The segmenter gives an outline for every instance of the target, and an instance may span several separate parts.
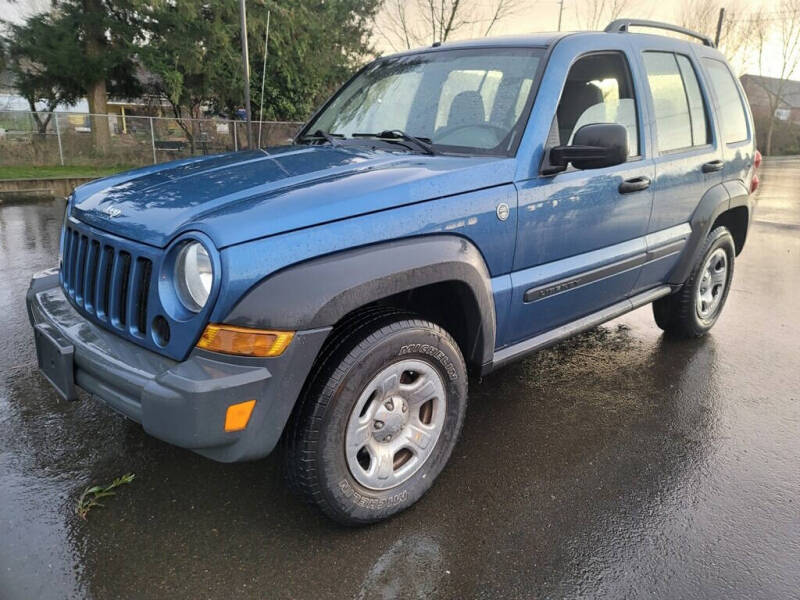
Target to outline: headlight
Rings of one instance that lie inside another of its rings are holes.
[[[178,296],[186,308],[194,312],[198,312],[205,306],[210,293],[213,281],[213,273],[212,264],[208,252],[200,242],[189,242],[183,246],[179,253],[175,263],[174,281]]]

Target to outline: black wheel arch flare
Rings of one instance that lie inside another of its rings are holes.
[[[467,360],[479,364],[491,361],[494,349],[496,330],[495,310],[489,271],[479,250],[467,239],[456,235],[436,234],[385,242],[333,253],[290,266],[266,277],[247,292],[224,320],[226,324],[264,329],[307,330],[333,326],[351,312],[369,304],[415,289],[446,282],[456,282],[472,296],[467,301],[474,303],[480,322],[467,325],[474,333],[474,344],[465,353]]]

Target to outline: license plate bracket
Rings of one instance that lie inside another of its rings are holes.
[[[71,401],[78,399],[74,380],[74,346],[58,331],[52,326],[47,323],[38,323],[34,327],[38,365],[42,373],[63,399]]]

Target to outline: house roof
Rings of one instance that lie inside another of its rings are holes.
[[[741,82],[747,92],[752,85],[761,92],[767,91],[772,94],[777,94],[779,90],[782,90],[781,97],[782,102],[781,104],[789,108],[800,108],[800,81],[792,80],[783,80],[776,78],[746,74],[741,76]]]

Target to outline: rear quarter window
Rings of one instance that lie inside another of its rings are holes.
[[[717,97],[722,139],[726,144],[748,140],[747,120],[742,98],[737,85],[728,67],[722,62],[714,59],[704,58],[704,64],[709,75],[710,83]]]

